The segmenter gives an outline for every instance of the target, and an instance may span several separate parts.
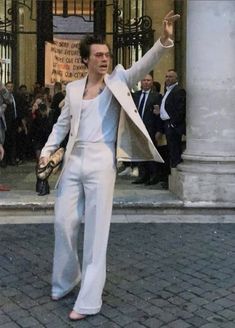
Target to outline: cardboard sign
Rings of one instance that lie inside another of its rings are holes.
[[[79,41],[75,40],[58,39],[54,39],[53,43],[46,42],[45,49],[45,85],[51,85],[56,82],[60,82],[64,84],[74,80],[79,79],[85,76],[87,71],[86,66],[81,62],[81,58],[79,52]]]

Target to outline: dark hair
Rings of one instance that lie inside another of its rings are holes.
[[[45,103],[40,103],[38,106],[38,111],[41,113],[47,112],[47,107]]]
[[[84,61],[84,59],[88,59],[90,55],[90,49],[91,45],[96,44],[105,44],[109,49],[110,51],[110,46],[102,39],[100,37],[88,35],[87,36],[83,38],[80,42],[79,49],[82,63],[86,65],[87,67],[87,65]]]
[[[41,119],[45,117],[46,115],[47,117],[47,107],[45,103],[41,103],[38,105],[38,109],[35,112],[35,118],[37,119]]]
[[[153,81],[153,85],[155,89],[155,92],[156,90],[159,94],[161,90],[161,84],[157,81]]]
[[[19,90],[24,89],[24,88],[27,89],[27,86],[24,84],[23,84],[19,86]]]
[[[60,82],[55,82],[54,84],[54,88],[56,88],[60,90],[62,89],[62,83]]]

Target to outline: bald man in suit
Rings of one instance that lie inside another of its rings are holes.
[[[165,80],[166,90],[160,109],[160,116],[164,123],[164,131],[166,136],[169,156],[170,166],[171,168],[175,168],[182,160],[181,158],[182,150],[182,135],[186,133],[186,123],[185,119],[186,113],[186,91],[179,85],[178,80],[178,76],[176,70],[170,69],[166,74]]]
[[[141,81],[141,90],[134,93],[133,95],[133,99],[138,109],[139,113],[152,140],[155,145],[155,136],[157,132],[163,132],[163,123],[159,115],[154,114],[154,106],[160,106],[161,102],[161,95],[157,92],[153,90],[153,79],[151,74],[147,74]],[[148,185],[155,184],[156,177],[157,173],[157,164],[153,161],[146,161],[138,164],[139,172],[139,177],[132,182],[135,184],[139,184],[144,183]]]

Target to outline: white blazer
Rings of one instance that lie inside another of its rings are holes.
[[[151,139],[140,116],[132,98],[130,90],[133,87],[151,71],[167,48],[173,47],[173,41],[170,46],[164,47],[159,39],[150,50],[137,62],[132,65],[132,67],[126,70],[121,65],[117,65],[111,75],[106,74],[104,80],[106,85],[110,90],[121,106],[121,110],[118,131],[116,149],[116,158],[120,161],[154,161],[163,162],[163,160],[153,144]],[[62,110],[61,114],[50,135],[47,142],[41,152],[41,156],[48,156],[55,151],[68,133],[70,132],[64,160],[62,172],[67,163],[76,140],[80,121],[81,107],[87,76],[85,78],[71,82],[67,85],[66,90],[65,104]]]

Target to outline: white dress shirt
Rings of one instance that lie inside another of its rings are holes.
[[[169,120],[170,118],[168,114],[165,109],[165,102],[168,96],[172,90],[177,84],[178,86],[178,82],[175,83],[171,85],[166,87],[166,91],[167,90],[162,100],[162,102],[160,108],[160,118],[163,120]]]

